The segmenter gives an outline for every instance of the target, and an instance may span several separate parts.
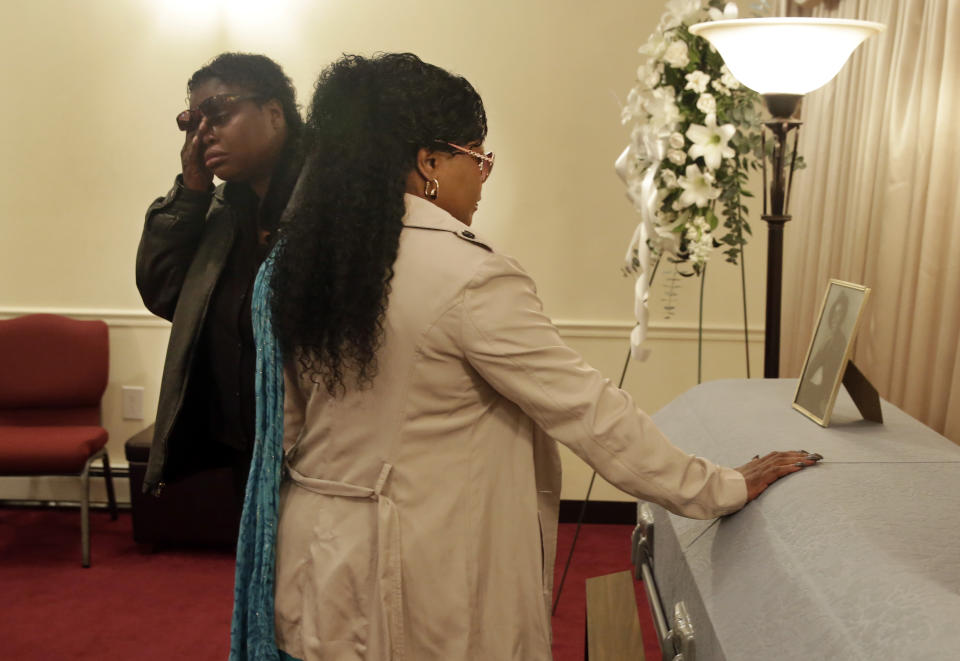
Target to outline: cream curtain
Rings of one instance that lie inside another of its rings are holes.
[[[853,358],[884,397],[960,444],[960,137],[960,0],[844,0],[826,2],[813,10],[792,5],[791,14],[874,20],[888,25],[886,31],[862,44],[835,81],[805,97],[799,147],[809,166],[797,174],[790,204],[793,221],[786,226],[781,371],[784,376],[798,376],[829,278],[838,278],[870,286],[873,290]]]

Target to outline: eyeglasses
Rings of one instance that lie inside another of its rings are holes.
[[[184,110],[175,117],[180,130],[187,132],[196,130],[205,116],[211,126],[219,126],[226,122],[232,115],[240,103],[250,100],[256,100],[262,98],[258,95],[221,94],[205,98],[196,108]]]
[[[448,142],[443,143],[455,149],[476,159],[480,169],[480,173],[481,183],[486,181],[490,175],[494,166],[495,154],[491,152],[483,154],[461,146]]]

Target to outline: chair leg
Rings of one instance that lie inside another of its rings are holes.
[[[83,568],[89,568],[90,564],[90,542],[89,519],[89,471],[90,463],[89,459],[80,475],[81,483],[81,530],[82,564]]]
[[[105,451],[103,458],[104,475],[111,514],[111,520],[117,520],[118,516],[118,512],[108,454]]]

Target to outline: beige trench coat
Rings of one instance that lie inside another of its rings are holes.
[[[287,369],[284,440],[288,471],[282,487],[277,554],[276,615],[278,646],[303,661],[380,660],[438,661],[551,660],[550,604],[560,485],[560,467],[555,440],[565,444],[615,486],[689,517],[712,518],[741,508],[747,492],[741,474],[685,453],[670,444],[635,403],[564,344],[542,309],[532,281],[513,260],[495,252],[461,223],[431,203],[409,194],[375,380],[372,387],[336,398]]]

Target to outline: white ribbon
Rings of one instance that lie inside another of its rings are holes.
[[[643,131],[639,137],[645,160],[650,164],[640,177],[639,182],[631,181],[631,164],[638,157],[634,145],[627,146],[616,160],[614,166],[616,172],[628,187],[627,195],[640,214],[641,218],[628,245],[625,260],[628,268],[634,269],[634,255],[638,261],[634,295],[634,315],[637,323],[631,333],[631,354],[634,359],[644,361],[649,357],[650,349],[641,346],[647,337],[651,250],[649,246],[649,240],[658,240],[659,236],[655,223],[657,210],[658,194],[656,183],[656,175],[665,152],[665,139],[654,135],[649,131]]]

